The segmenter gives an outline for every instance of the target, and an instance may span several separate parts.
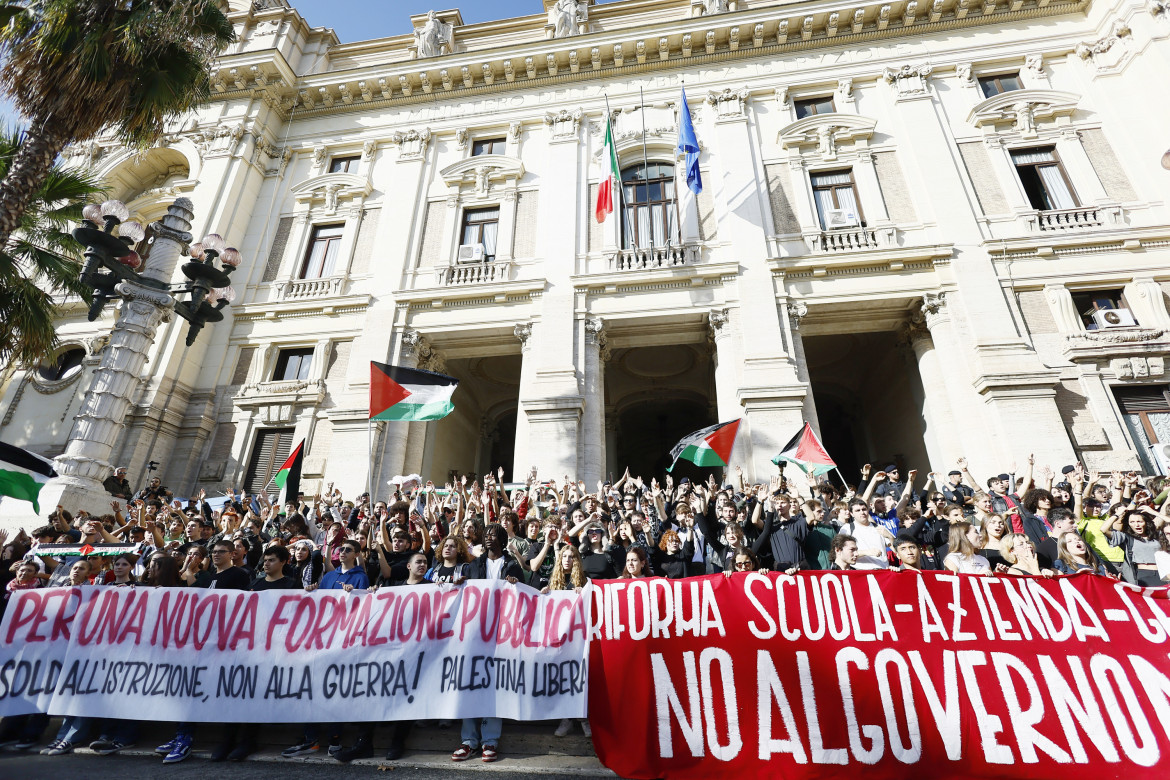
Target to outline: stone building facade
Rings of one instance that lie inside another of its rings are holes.
[[[590,483],[623,468],[656,471],[679,436],[716,421],[744,419],[733,459],[753,479],[775,472],[769,461],[807,418],[846,471],[872,459],[946,472],[963,455],[979,475],[1035,454],[1039,463],[1164,471],[1159,443],[1170,444],[1167,361],[1170,350],[1170,216],[1162,154],[1170,143],[1170,107],[1158,90],[1170,74],[1170,7],[1162,0],[860,0],[852,5],[764,0],[547,0],[528,17],[465,25],[457,10],[403,18],[398,36],[341,45],[330,28],[313,28],[286,1],[232,2],[238,41],[220,60],[212,103],[175,124],[152,150],[136,155],[104,139],[70,149],[73,160],[94,166],[140,219],[157,219],[177,195],[194,201],[196,235],[219,231],[244,254],[229,315],[186,349],[181,321],[161,328],[116,453],[137,485],[152,460],[177,495],[264,483],[292,442],[306,439],[305,484],[309,492],[331,481],[352,494],[367,482],[418,471],[438,481],[503,463],[517,477],[535,465],[545,477],[579,475]],[[50,455],[60,454],[113,318],[87,323],[83,305],[67,301],[58,358],[32,370],[9,366],[0,377],[0,439]],[[437,423],[367,423],[369,360],[430,368],[459,377],[455,414]],[[620,214],[600,225],[593,217],[607,115],[611,119],[624,184]],[[700,144],[703,191],[689,193],[675,148],[683,87]]]

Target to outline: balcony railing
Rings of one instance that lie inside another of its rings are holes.
[[[1099,227],[1107,223],[1106,209],[1098,207],[1081,207],[1083,208],[1064,209],[1038,212],[1037,226],[1040,231],[1053,231],[1074,230]]]
[[[289,280],[276,283],[276,289],[278,300],[302,300],[335,296],[340,294],[345,279],[336,277]]]
[[[486,262],[458,263],[436,269],[437,283],[441,286],[453,286],[487,284],[509,281],[511,261],[505,260],[495,260]]]
[[[633,248],[617,250],[608,257],[609,271],[630,271],[644,269],[663,268],[694,264],[699,260],[700,248],[698,244],[672,244],[663,246]]]
[[[892,236],[889,230],[877,230],[865,227],[821,231],[806,233],[804,237],[812,253],[835,253],[874,249],[892,244]]]

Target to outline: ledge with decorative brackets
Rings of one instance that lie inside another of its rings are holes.
[[[794,148],[801,150],[807,147],[816,147],[820,155],[825,159],[835,159],[837,155],[837,145],[842,142],[851,142],[858,146],[867,146],[878,120],[853,114],[829,113],[810,116],[796,121],[781,129],[777,140],[784,149]]]
[[[1003,125],[1010,125],[1024,136],[1035,135],[1037,121],[1055,120],[1059,124],[1066,124],[1076,110],[1080,97],[1073,93],[1044,89],[1021,89],[1002,93],[986,99],[974,106],[968,116],[968,122],[987,131],[995,132]]]
[[[311,206],[315,203],[322,203],[327,214],[335,213],[341,201],[354,200],[359,207],[372,192],[372,185],[367,178],[349,173],[330,173],[312,177],[295,185],[290,190],[298,203]]]
[[[470,157],[448,166],[439,172],[447,186],[454,189],[460,188],[463,183],[470,182],[474,184],[478,194],[485,195],[489,192],[493,184],[510,184],[514,186],[523,177],[525,170],[523,163],[520,159],[506,155],[491,154]]]

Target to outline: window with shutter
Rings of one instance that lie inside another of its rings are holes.
[[[268,487],[276,472],[288,457],[291,452],[294,428],[262,429],[257,432],[249,461],[245,479],[244,489],[250,493],[258,493]]]
[[[1170,394],[1163,385],[1114,388],[1114,392],[1126,429],[1132,440],[1136,451],[1146,473],[1165,473],[1165,460],[1156,451],[1166,449],[1158,446],[1170,444]]]

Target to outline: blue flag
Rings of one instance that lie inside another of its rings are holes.
[[[702,191],[702,184],[699,166],[699,159],[700,149],[693,125],[684,89],[682,91],[682,102],[679,129],[678,151],[685,154],[686,185],[696,195]]]

